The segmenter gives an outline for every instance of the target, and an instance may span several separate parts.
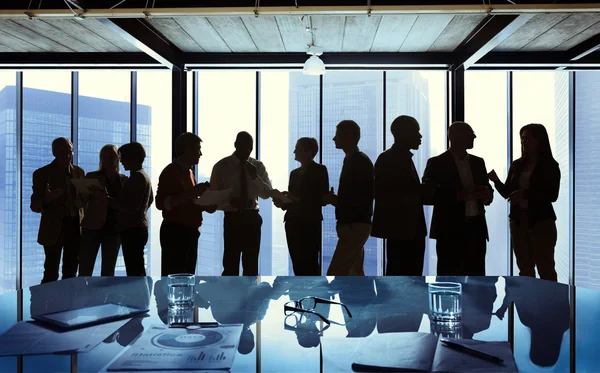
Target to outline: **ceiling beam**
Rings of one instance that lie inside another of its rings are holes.
[[[588,39],[573,47],[565,52],[568,57],[569,61],[575,61],[579,60],[600,49],[600,33]]]
[[[486,55],[471,68],[476,69],[499,69],[503,70],[520,69],[555,69],[559,68],[570,69],[584,68],[600,68],[600,52],[594,52],[589,54],[584,58],[577,60],[569,60],[567,54],[559,51],[560,52],[493,52]]]
[[[99,19],[99,21],[120,36],[168,68],[174,70],[182,70],[184,64],[182,51],[180,50],[161,34],[147,21],[144,19],[105,18],[107,19]]]
[[[490,15],[483,20],[480,24],[465,40],[460,46],[455,49],[454,56],[455,56],[452,69],[455,70],[461,67],[468,69],[484,56],[496,47],[534,16],[531,13],[524,15]]]
[[[134,68],[159,68],[164,67],[154,59],[145,53],[139,52],[112,52],[78,53],[26,52],[9,52],[5,53],[0,53],[0,69],[31,68],[80,68],[84,69],[91,68],[125,68],[129,69]]]

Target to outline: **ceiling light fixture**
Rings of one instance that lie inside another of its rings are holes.
[[[312,55],[305,63],[303,69],[303,73],[307,75],[321,75],[325,74],[326,70],[324,62],[318,57],[323,54],[323,48],[318,47],[311,45],[308,49],[307,54]]]

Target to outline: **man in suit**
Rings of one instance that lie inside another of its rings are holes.
[[[58,280],[61,253],[63,257],[62,279],[75,277],[77,273],[80,238],[80,223],[83,216],[83,202],[78,196],[70,180],[84,178],[85,174],[83,169],[72,164],[73,152],[73,145],[67,138],[57,138],[52,143],[52,152],[55,158],[53,162],[33,172],[33,190],[30,207],[33,212],[42,213],[38,236],[38,243],[44,247],[45,256],[44,271],[42,283],[52,282]]]
[[[385,274],[389,276],[421,276],[423,271],[425,247],[425,242],[427,231],[423,209],[422,199],[431,199],[436,188],[436,184],[431,182],[422,184],[412,159],[413,155],[410,150],[417,150],[421,143],[420,125],[415,118],[403,115],[396,118],[391,125],[391,132],[394,137],[394,146],[379,155],[374,167],[375,182],[374,187],[375,205],[373,219],[372,236],[386,239],[387,264]]]
[[[454,122],[449,128],[450,149],[439,156],[429,159],[423,177],[424,182],[434,182],[440,185],[432,200],[427,203],[434,205],[430,236],[437,240],[436,250],[438,258],[437,275],[466,275],[485,276],[485,258],[488,233],[485,217],[485,206],[491,204],[493,197],[493,190],[487,178],[485,163],[483,159],[467,153],[467,149],[472,149],[475,136],[474,130],[465,122]]]

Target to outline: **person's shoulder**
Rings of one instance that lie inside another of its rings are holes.
[[[215,164],[213,167],[214,168],[222,167],[225,164],[229,163],[231,161],[232,155],[225,157],[221,159],[217,162]]]
[[[123,174],[119,173],[119,177],[122,182],[124,182],[128,180],[128,176],[127,176]]]
[[[83,168],[76,165],[72,165],[73,169],[74,170],[76,174],[83,175],[85,174],[85,172]]]
[[[261,167],[261,168],[265,168],[264,164],[260,161],[254,158],[250,157],[248,158],[248,162],[258,168]]]
[[[357,161],[364,165],[370,165],[372,168],[373,164],[372,161],[369,156],[365,153],[363,152],[359,152],[357,158],[356,156]]]
[[[98,170],[94,171],[91,171],[86,174],[85,177],[87,179],[99,178],[101,176],[102,172]]]
[[[45,175],[49,172],[51,165],[52,164],[48,164],[46,165],[41,167],[35,170],[33,174],[34,177],[37,176]]]
[[[478,162],[483,163],[484,163],[484,159],[481,157],[471,154],[469,154],[469,157]]]

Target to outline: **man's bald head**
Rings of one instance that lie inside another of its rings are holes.
[[[244,160],[248,159],[253,149],[253,145],[254,141],[252,135],[245,131],[237,133],[235,144],[234,144],[238,157]]]
[[[390,131],[394,137],[395,143],[403,148],[417,150],[421,143],[422,136],[420,133],[420,126],[418,122],[414,117],[406,115],[402,115],[395,118],[390,127]]]
[[[454,121],[450,126],[448,130],[448,136],[450,140],[452,146],[456,148],[465,150],[473,148],[473,142],[476,137],[474,132],[471,126],[465,122],[461,121]]]
[[[52,145],[52,153],[55,158],[55,162],[60,166],[65,167],[72,163],[73,153],[73,146],[70,140],[64,137],[60,137],[53,140]]]

